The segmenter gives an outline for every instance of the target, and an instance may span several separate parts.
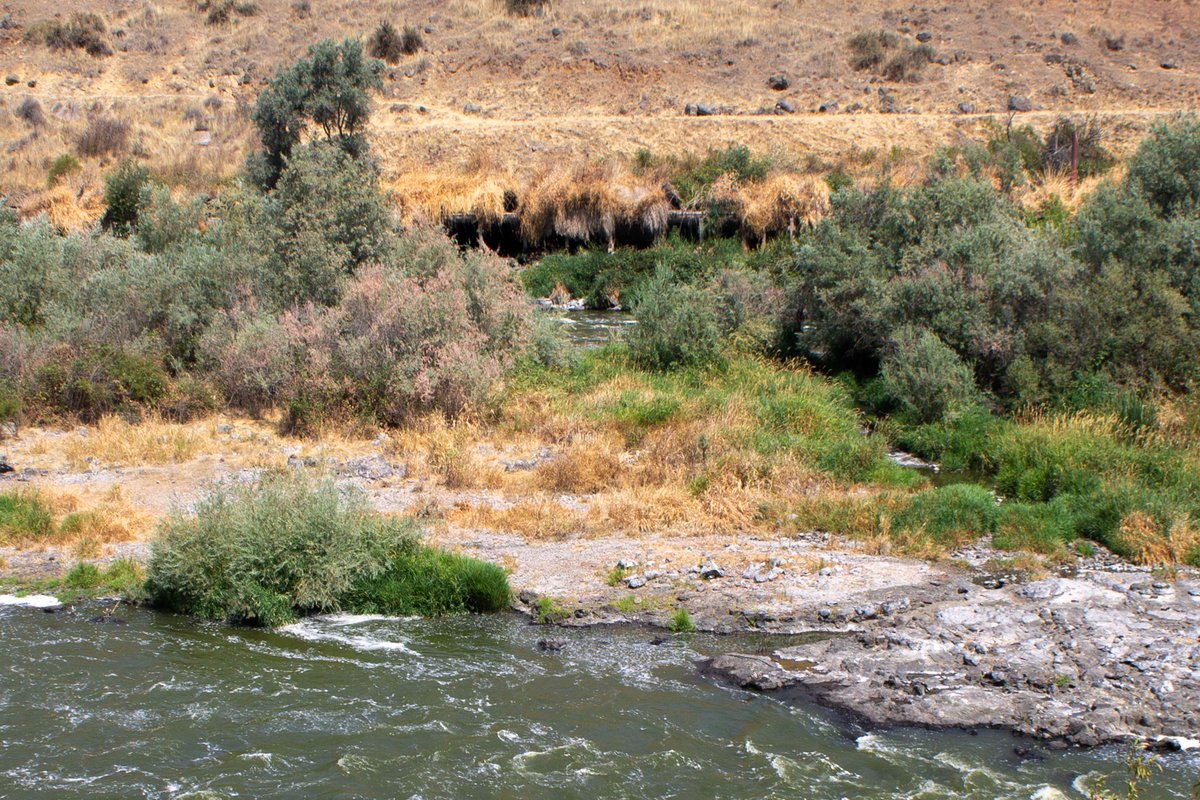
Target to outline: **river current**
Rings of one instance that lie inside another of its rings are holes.
[[[699,635],[676,636],[654,645],[655,632],[636,629],[559,630],[533,626],[515,615],[428,620],[338,616],[311,619],[278,631],[240,629],[132,608],[88,608],[51,614],[25,606],[0,604],[0,798],[588,798],[1085,798],[1082,787],[1090,774],[1123,775],[1119,750],[1050,752],[1001,732],[865,731],[821,709],[718,686],[698,676],[693,661],[730,643]],[[1187,797],[1196,774],[1195,758],[1168,755],[1143,799]],[[566,641],[557,653],[538,649],[544,637]]]

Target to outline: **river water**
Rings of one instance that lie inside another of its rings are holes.
[[[693,635],[654,645],[652,632],[633,629],[565,631],[532,626],[515,615],[418,620],[342,616],[312,619],[276,632],[240,629],[142,610],[118,608],[109,621],[97,621],[98,608],[46,614],[37,609],[0,605],[0,798],[127,797],[477,798],[1080,798],[1080,775],[1119,772],[1119,752],[1045,753],[1023,760],[1013,753],[1021,741],[1001,732],[941,733],[911,730],[867,733],[821,710],[720,687],[697,676],[693,662],[700,654],[731,643]],[[1194,765],[1175,754],[1144,798],[1185,797]],[[559,653],[540,653],[537,641],[548,636],[567,640]]]

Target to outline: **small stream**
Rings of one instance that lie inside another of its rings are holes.
[[[620,335],[632,325],[636,324],[636,319],[628,311],[605,311],[581,309],[577,310],[546,307],[539,312],[549,315],[563,326],[568,340],[573,344],[582,347],[598,347],[608,343]]]
[[[311,619],[278,631],[239,629],[126,607],[103,619],[97,607],[48,614],[33,608],[0,606],[0,797],[21,798],[515,798],[966,798],[1079,799],[1084,775],[1120,772],[1120,751],[1050,752],[1000,732],[863,731],[817,708],[789,706],[771,697],[723,688],[698,677],[693,660],[716,649],[751,644],[692,635],[652,644],[653,632],[636,629],[560,630],[532,626],[516,615],[429,620],[339,616]],[[1186,798],[1195,765],[1173,754],[1143,799]],[[537,642],[546,636],[567,641],[560,652],[541,653]],[[1013,749],[1033,747],[1023,758]]]

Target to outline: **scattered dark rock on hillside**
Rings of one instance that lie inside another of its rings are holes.
[[[974,104],[970,102],[962,102],[958,104],[958,111],[963,114],[975,114],[976,108]]]
[[[1171,70],[1178,69],[1179,67],[1178,63],[1174,61],[1170,60],[1165,60],[1160,63],[1160,67],[1165,70]]]
[[[7,461],[5,457],[0,456],[0,474],[7,474],[15,472],[15,468]]]
[[[716,114],[716,109],[711,105],[699,103],[689,103],[685,108],[685,114],[689,116],[711,116]]]
[[[933,37],[931,33],[927,31],[920,31],[916,36],[917,41],[923,43],[927,43],[931,41]]]
[[[822,113],[834,113],[839,109],[839,105],[836,99],[822,103],[817,110]]]
[[[782,99],[775,103],[775,111],[782,113],[791,114],[795,113],[795,105],[790,100]]]
[[[781,74],[777,74],[769,77],[767,82],[770,89],[777,91],[783,91],[789,88],[790,83],[787,77]]]
[[[1073,45],[1077,43],[1078,39],[1074,33],[1068,32],[1063,32],[1060,37],[1060,41],[1065,45]]]

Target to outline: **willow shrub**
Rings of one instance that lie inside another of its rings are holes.
[[[499,610],[508,600],[507,578],[500,568],[422,546],[412,522],[385,517],[370,510],[364,493],[294,473],[277,473],[254,482],[216,491],[196,505],[194,515],[176,514],[165,523],[152,544],[147,587],[152,602],[160,607],[201,617],[255,625],[277,626],[307,614],[366,610],[384,613],[439,613]]]

